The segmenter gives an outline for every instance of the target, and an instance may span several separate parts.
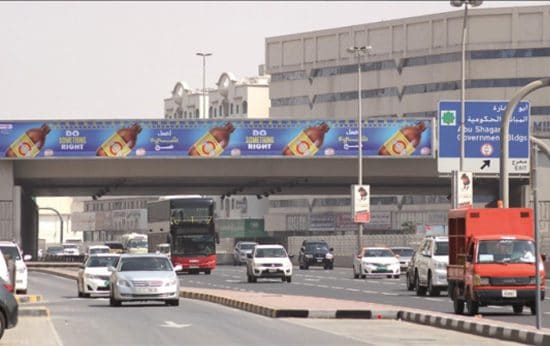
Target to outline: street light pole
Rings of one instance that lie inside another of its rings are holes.
[[[475,7],[480,6],[483,1],[481,0],[451,0],[450,2],[453,7],[460,7],[464,6],[463,25],[461,45],[462,46],[461,55],[461,104],[460,127],[460,152],[459,171],[464,171],[465,144],[464,142],[465,128],[465,87],[466,67],[465,69],[466,61],[466,50],[468,5]],[[453,208],[458,208],[458,196],[453,196],[452,202],[453,202]],[[454,171],[453,174],[453,184],[458,178],[458,172]],[[453,194],[455,190],[453,185]]]
[[[40,207],[39,210],[47,210],[52,211],[57,214],[58,217],[60,222],[60,244],[62,244],[64,239],[63,238],[63,219],[61,215],[56,209],[49,207]]]
[[[372,50],[372,46],[367,46],[355,47],[355,46],[347,49],[348,52],[355,55],[357,59],[358,73],[357,77],[358,107],[358,122],[357,120],[358,128],[358,185],[362,185],[363,172],[362,161],[362,102],[361,93],[362,89],[361,80],[361,56],[367,54]],[[363,228],[363,224],[359,222],[358,227],[358,251],[360,251],[362,247]]]
[[[206,89],[205,85],[206,73],[206,57],[210,56],[213,54],[211,53],[203,53],[199,52],[195,54],[198,56],[201,56],[203,60],[203,65],[202,86],[202,105],[203,113],[206,119],[208,116],[208,114],[206,110]]]

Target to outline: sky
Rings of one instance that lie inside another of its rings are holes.
[[[290,1],[264,2],[247,1],[207,2],[0,2],[0,119],[17,120],[29,119],[128,118],[163,118],[163,100],[171,96],[172,89],[177,81],[184,81],[193,89],[202,88],[202,59],[196,52],[208,52],[214,54],[206,59],[206,86],[212,89],[222,72],[233,72],[238,79],[258,75],[258,66],[264,63],[265,39],[269,37],[452,11],[449,1],[354,1],[294,2]],[[549,5],[550,1],[484,1],[482,8],[543,5]]]

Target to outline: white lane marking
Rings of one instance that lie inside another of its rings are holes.
[[[333,289],[342,290],[346,289],[344,287],[332,286],[331,287]]]
[[[360,290],[359,289],[347,288],[346,289],[347,291],[356,292],[360,292]]]
[[[378,291],[366,290],[361,291],[368,294],[377,294],[379,293]]]
[[[309,283],[303,283],[304,286],[308,286],[312,287],[316,286],[316,285]]]
[[[327,285],[317,285],[317,287],[322,288],[329,288],[329,286]]]
[[[425,298],[425,300],[440,302],[441,302],[445,301],[443,299],[431,298]]]
[[[189,327],[192,325],[190,324],[178,324],[172,321],[165,321],[163,325],[160,325],[160,327],[177,328],[182,328]]]
[[[303,280],[308,281],[318,282],[321,280],[317,279],[314,279],[306,278]]]
[[[382,295],[393,296],[398,296],[398,294],[394,293],[385,292],[381,292]]]
[[[240,280],[238,280],[226,279],[225,282],[232,283],[238,283],[242,281]]]

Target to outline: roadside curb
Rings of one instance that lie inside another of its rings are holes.
[[[77,278],[76,272],[75,274],[69,273],[65,273],[58,271],[54,269],[44,268],[29,268],[30,271],[40,272],[54,275],[59,276],[64,278],[76,280]]]
[[[480,336],[533,345],[550,345],[550,334],[546,333],[492,325],[488,323],[468,321],[447,317],[407,311],[400,311],[398,315],[398,319],[408,322],[467,333]]]
[[[21,317],[48,317],[50,316],[50,312],[48,308],[46,307],[41,306],[39,307],[35,307],[31,308],[23,307],[18,310],[18,316]]]
[[[42,296],[40,295],[16,295],[15,298],[18,304],[27,304],[36,303],[42,301]]]

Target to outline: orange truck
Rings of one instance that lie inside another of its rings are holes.
[[[511,305],[515,314],[520,314],[525,306],[529,307],[532,315],[536,314],[536,279],[533,210],[528,208],[474,208],[470,209],[453,209],[448,212],[449,262],[447,270],[448,288],[449,296],[453,301],[454,313],[463,315],[465,304],[469,315],[476,315],[481,307],[492,305]],[[544,299],[545,287],[545,272],[541,259],[538,272],[540,276],[541,298]]]

